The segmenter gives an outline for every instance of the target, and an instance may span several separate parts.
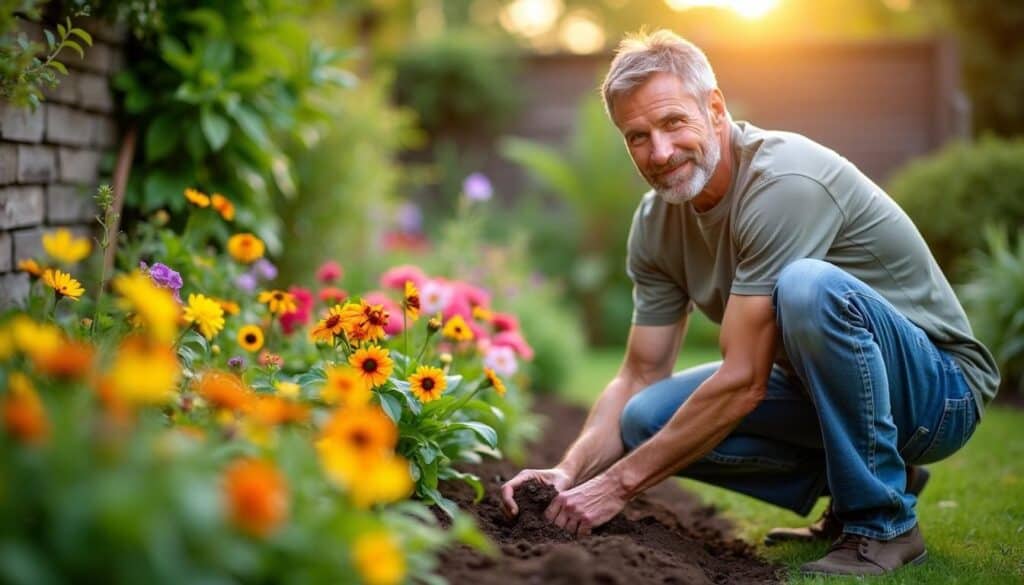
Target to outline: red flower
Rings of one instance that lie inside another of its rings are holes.
[[[343,273],[343,269],[341,265],[334,261],[330,260],[323,263],[319,268],[316,274],[317,280],[325,284],[330,284],[342,277]]]
[[[328,305],[340,304],[348,298],[348,293],[343,289],[332,287],[325,287],[319,291],[318,295],[320,300]]]
[[[291,312],[280,314],[280,320],[284,334],[290,334],[301,326],[307,325],[310,321],[314,301],[311,291],[302,287],[292,286],[288,290],[294,297],[296,306],[296,310]]]
[[[520,327],[517,317],[511,314],[506,313],[494,312],[492,318],[491,322],[496,332],[514,331],[518,331]]]

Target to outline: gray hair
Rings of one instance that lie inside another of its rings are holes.
[[[705,99],[717,86],[717,79],[705,54],[700,48],[669,30],[662,29],[649,33],[642,31],[628,35],[621,41],[601,88],[606,111],[611,117],[613,100],[620,96],[631,92],[657,73],[671,73],[680,78],[698,100],[702,111],[706,111]]]

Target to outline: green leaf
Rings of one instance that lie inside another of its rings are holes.
[[[147,213],[161,207],[168,206],[174,207],[172,201],[179,198],[183,199],[182,194],[185,184],[181,179],[161,172],[155,172],[146,177],[143,188],[144,196],[142,210]]]
[[[57,28],[58,32],[62,39],[66,37],[67,37],[67,28],[62,24],[58,23]]]
[[[476,475],[459,471],[453,468],[447,468],[439,475],[443,479],[458,479],[465,482],[474,489],[475,497],[474,504],[482,500],[485,494],[484,486],[480,479]]]
[[[391,394],[386,392],[380,392],[378,394],[381,406],[387,415],[396,423],[400,422],[402,411],[401,404],[397,398]]]
[[[498,439],[497,432],[491,427],[483,423],[469,421],[471,422],[458,422],[450,423],[449,428],[466,429],[471,430],[488,446],[495,449],[498,449]]]
[[[82,29],[78,28],[72,28],[69,33],[76,35],[89,46],[92,46],[93,42],[91,35],[86,31]]]
[[[258,114],[246,106],[240,104],[233,109],[231,116],[239,126],[243,133],[260,147],[265,148],[269,147],[270,143],[263,121]]]
[[[150,162],[158,161],[168,155],[179,143],[181,136],[180,130],[181,118],[180,114],[169,112],[156,117],[146,130],[145,142],[146,160]]]
[[[60,62],[53,60],[48,63],[47,65],[52,68],[56,70],[66,76],[68,72],[65,66]]]
[[[52,50],[56,44],[56,40],[53,34],[50,30],[46,29],[44,31],[44,35],[47,41],[48,47]]]
[[[72,40],[66,40],[62,43],[64,47],[69,47],[74,50],[80,55],[80,59],[84,59],[84,51],[82,47],[76,42]]]
[[[436,487],[428,487],[420,485],[420,492],[445,512],[445,514],[454,519],[458,515],[459,511],[457,504],[451,500],[445,497],[438,491]]]
[[[230,134],[230,123],[223,117],[208,108],[202,108],[200,115],[200,124],[204,135],[213,152],[221,149],[227,141]]]

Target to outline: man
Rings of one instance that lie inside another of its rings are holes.
[[[670,32],[660,31],[624,40],[602,86],[607,112],[622,134],[635,165],[651,187],[634,216],[629,239],[628,271],[634,283],[634,316],[623,365],[596,402],[578,439],[554,469],[522,471],[502,487],[506,512],[515,515],[514,489],[531,478],[552,485],[559,493],[545,513],[551,522],[581,536],[610,519],[641,491],[677,473],[738,491],[806,515],[820,495],[831,494],[830,508],[821,521],[805,530],[773,530],[771,540],[835,538],[826,556],[802,567],[808,573],[876,575],[925,559],[926,551],[913,508],[927,474],[912,465],[941,460],[958,450],[971,436],[985,405],[993,398],[1000,379],[990,353],[974,338],[961,306],[912,222],[884,192],[840,155],[797,134],[768,131],[731,119],[709,63],[701,50]],[[721,324],[720,343],[723,360],[670,375],[693,305]]]

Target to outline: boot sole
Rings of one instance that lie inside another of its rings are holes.
[[[880,574],[871,574],[867,573],[863,574],[833,572],[809,570],[801,568],[800,572],[802,575],[815,576],[849,576],[856,577],[879,576],[891,574],[907,566],[914,566],[922,564],[927,560],[928,556],[927,549],[917,557],[909,561],[900,567]]]

